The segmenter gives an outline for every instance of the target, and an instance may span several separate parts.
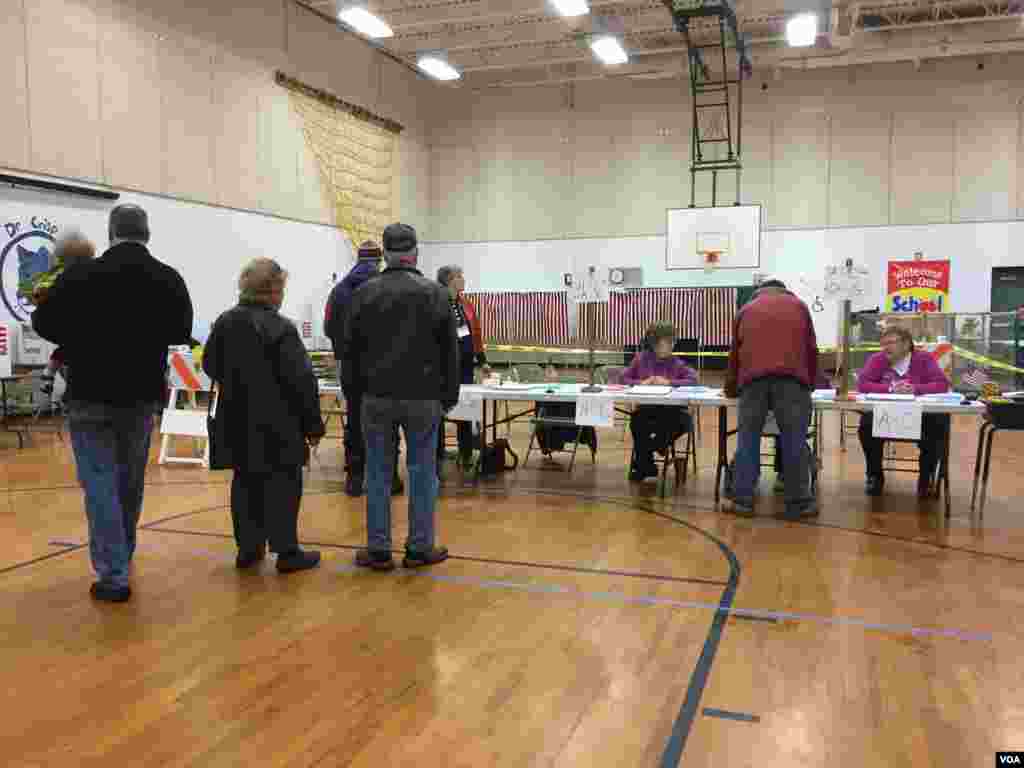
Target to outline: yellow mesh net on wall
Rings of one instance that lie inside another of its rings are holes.
[[[393,222],[393,155],[396,149],[396,132],[352,112],[349,108],[333,104],[326,98],[313,96],[295,87],[288,87],[292,109],[300,118],[306,143],[318,162],[322,181],[333,203],[335,214],[335,224],[344,231],[356,245],[366,240],[380,241],[383,228]]]

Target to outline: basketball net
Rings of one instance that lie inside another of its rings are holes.
[[[709,250],[699,252],[703,260],[704,272],[711,273],[720,265],[721,251]]]

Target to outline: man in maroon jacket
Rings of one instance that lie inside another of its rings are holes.
[[[785,489],[786,517],[792,519],[817,515],[817,509],[808,487],[808,455],[804,448],[812,410],[811,392],[817,377],[817,343],[811,315],[805,303],[788,291],[782,281],[770,280],[762,284],[752,300],[739,311],[736,318],[726,383],[726,396],[739,398],[739,420],[733,512],[746,516],[753,516],[754,486],[759,474],[761,436],[768,413],[773,412],[778,423]]]

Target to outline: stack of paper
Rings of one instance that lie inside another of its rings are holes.
[[[668,395],[673,389],[669,386],[639,385],[635,385],[630,390],[630,394],[642,395],[661,396]]]
[[[819,390],[814,390],[812,394],[812,399],[821,400],[834,400],[836,396],[836,389],[821,389]]]
[[[671,396],[686,399],[709,399],[723,397],[723,390],[719,388],[712,388],[699,386],[697,387],[684,387],[678,388],[672,391]]]

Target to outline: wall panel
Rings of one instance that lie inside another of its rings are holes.
[[[1016,202],[1014,198],[1017,170],[1016,163],[1006,161],[1016,157],[1018,123],[1016,113],[1006,112],[977,113],[956,119],[956,154],[955,163],[956,179],[953,214],[954,220],[992,220],[1005,219],[1015,215]]]
[[[103,168],[103,180],[110,185],[139,189],[159,190],[162,184],[162,146],[163,120],[160,88],[152,86],[160,81],[158,52],[160,29],[152,20],[120,0],[97,0],[100,61],[100,109]]]
[[[220,131],[220,114],[214,109],[213,94],[214,70],[214,47],[189,35],[177,32],[161,43],[158,50],[163,122],[163,193],[201,201],[215,201],[217,197],[214,170],[214,134]]]
[[[953,153],[954,141],[952,116],[944,112],[911,114],[896,112],[894,120],[893,158],[891,172],[893,185],[891,219],[893,224],[908,224],[949,222],[951,218],[953,186]]]
[[[891,114],[851,109],[847,107],[833,112],[831,116],[831,135],[829,199],[829,214],[827,223],[834,226],[875,225],[888,223],[889,209],[889,178]]]
[[[101,180],[102,176],[98,52],[99,32],[94,0],[25,0],[26,6],[29,104],[32,139],[32,168],[41,172],[76,178]]]
[[[25,43],[26,27],[22,0],[10,0],[8,8],[0,15],[0,51],[4,52],[0,60],[0,88],[4,101],[4,117],[0,122],[0,164],[21,168],[28,167],[30,151],[28,92],[26,81]]]

